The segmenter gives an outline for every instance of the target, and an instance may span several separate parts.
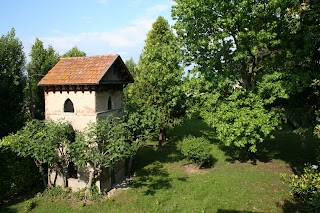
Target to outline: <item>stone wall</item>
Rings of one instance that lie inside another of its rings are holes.
[[[55,121],[60,119],[64,119],[71,122],[74,129],[81,131],[86,127],[89,122],[96,122],[96,110],[95,91],[90,92],[88,91],[81,92],[81,91],[74,92],[70,91],[69,93],[66,91],[59,92],[55,92],[49,91],[51,92],[45,93],[45,113],[46,119],[51,119]],[[68,98],[73,102],[74,112],[64,112],[64,103]]]

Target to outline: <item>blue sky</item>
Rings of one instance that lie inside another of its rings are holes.
[[[144,41],[147,33],[151,28],[152,24],[160,14],[165,17],[172,26],[173,23],[171,17],[171,6],[175,3],[171,0],[63,0],[2,0],[0,4],[1,6],[0,21],[0,35],[6,34],[11,28],[15,28],[17,37],[23,42],[25,54],[28,55],[35,40],[37,38],[44,42],[44,46],[51,45],[61,55],[76,45],[81,50],[87,53],[87,55],[93,55],[113,53],[119,53],[124,61],[132,57],[137,62],[144,45]]]

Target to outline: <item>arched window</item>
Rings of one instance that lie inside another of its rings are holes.
[[[65,101],[64,106],[64,112],[74,112],[74,107],[72,102],[69,98]]]
[[[112,108],[112,104],[111,95],[108,100],[108,110],[111,110]]]

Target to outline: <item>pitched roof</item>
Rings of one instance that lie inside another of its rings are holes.
[[[122,63],[123,63],[119,55],[115,54],[109,54],[107,55],[103,55],[83,57],[77,57],[61,58],[55,66],[42,78],[38,84],[39,86],[60,85],[98,85],[100,81],[109,69],[115,62],[119,57]],[[130,74],[128,75],[132,78]]]

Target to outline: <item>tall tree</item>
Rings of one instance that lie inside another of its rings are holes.
[[[133,77],[134,79],[138,70],[137,64],[135,62],[132,57],[128,60],[124,62],[126,63],[125,64],[128,69],[130,73]]]
[[[159,141],[160,146],[165,137],[166,128],[167,128],[177,122],[183,110],[181,106],[184,97],[181,88],[183,71],[179,63],[181,62],[181,52],[175,42],[175,37],[168,23],[161,15],[153,24],[151,29],[147,35],[147,39],[145,41],[145,46],[140,57],[139,66],[139,71],[136,75],[136,84],[131,87],[131,93],[129,90],[129,99],[133,101],[140,109],[148,108],[156,111],[159,116],[158,132],[160,132]]]
[[[310,32],[294,36],[295,32],[289,28],[290,24],[302,26],[300,18],[295,24],[293,20],[289,20],[290,11],[302,7],[299,1],[254,1],[240,0],[232,1],[176,0],[177,4],[173,8],[173,17],[176,21],[175,27],[185,54],[185,64],[193,64],[199,72],[199,76],[211,82],[211,92],[203,96],[203,107],[202,114],[206,119],[208,123],[215,127],[218,138],[227,145],[231,145],[243,148],[250,152],[256,152],[258,143],[263,142],[281,123],[283,108],[288,108],[291,97],[298,91],[303,91],[310,86],[312,75],[317,72],[313,69],[306,72],[298,66],[287,66],[293,63],[297,65],[308,64],[307,57],[299,60],[293,57],[294,51],[301,48],[294,42],[298,37],[305,42],[304,47],[310,46],[310,40],[300,36],[304,35],[310,38]],[[303,48],[302,52],[306,53],[308,48]],[[295,12],[296,17],[302,17]]]
[[[20,128],[23,124],[24,120],[24,111],[23,107],[24,101],[24,96],[25,78],[23,73],[25,64],[25,56],[23,52],[23,47],[21,42],[15,35],[15,29],[10,29],[12,30],[5,35],[2,35],[0,39],[0,122],[1,120],[0,129],[0,138],[10,133],[15,131]]]
[[[31,117],[38,119],[44,119],[44,110],[45,112],[44,103],[44,96],[43,89],[38,87],[37,84],[44,75],[46,75],[49,70],[56,64],[59,59],[59,55],[55,51],[52,46],[47,47],[49,48],[44,48],[42,41],[37,38],[33,46],[29,55],[31,57],[31,61],[27,64],[27,68],[29,80],[28,82],[29,86],[29,98]]]
[[[77,57],[86,56],[86,53],[82,51],[76,46],[73,47],[73,48],[64,54],[63,55],[62,57]]]
[[[287,117],[298,133],[303,132],[308,128],[315,126],[315,110],[319,109],[319,98],[310,85],[316,86],[314,79],[320,79],[320,39],[318,35],[320,34],[320,1],[310,0],[312,1],[302,1],[301,4],[298,0],[290,9],[289,7],[285,16],[288,32],[282,34],[284,35],[283,44],[285,50],[279,59],[282,59],[282,68],[285,72],[285,78],[288,79],[285,83],[291,96],[286,104]]]

